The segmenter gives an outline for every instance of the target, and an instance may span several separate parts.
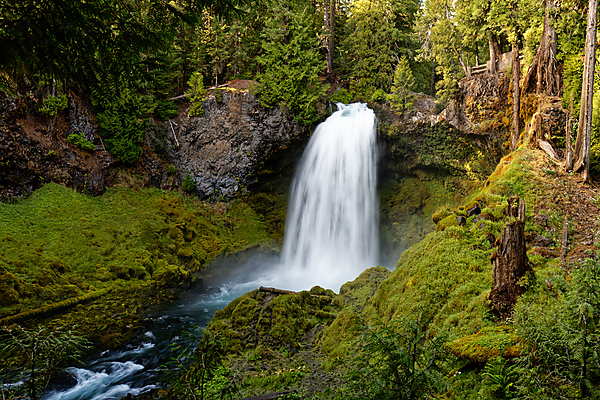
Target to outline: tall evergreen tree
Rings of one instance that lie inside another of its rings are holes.
[[[318,51],[319,47],[317,29],[314,23],[314,11],[309,8],[310,4],[303,1],[294,2],[274,3],[266,22],[262,38],[263,53],[258,59],[264,71],[257,76],[260,82],[258,92],[262,102],[267,105],[282,104],[292,111],[301,122],[310,123],[315,121],[318,115],[315,108],[316,101],[324,95],[326,88],[319,79],[319,74],[324,73],[326,69],[326,63]]]

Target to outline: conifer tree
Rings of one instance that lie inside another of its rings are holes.
[[[415,84],[415,80],[409,63],[406,57],[402,55],[394,73],[394,80],[392,88],[391,103],[393,107],[399,110],[404,111],[406,107],[407,96],[410,90],[412,90]]]
[[[259,82],[258,93],[262,102],[267,105],[274,105],[279,103],[291,110],[299,121],[306,123],[314,122],[317,117],[315,106],[317,100],[324,95],[326,87],[319,81],[319,74],[325,72],[326,66],[325,60],[319,55],[316,29],[313,23],[313,14],[306,3],[302,1],[296,4],[292,3],[274,4],[266,21],[262,39],[263,54],[258,58],[264,72],[258,75]]]

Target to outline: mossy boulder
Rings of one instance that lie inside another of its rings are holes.
[[[295,349],[301,349],[310,339],[311,331],[318,326],[325,326],[331,323],[341,308],[342,303],[332,291],[317,287],[307,291],[302,291],[297,293],[277,294],[255,290],[234,300],[221,311],[217,311],[208,329],[227,338],[230,344],[228,350],[232,353],[253,349],[260,345],[273,349],[278,349],[282,346]]]
[[[507,326],[490,326],[484,328],[475,334],[458,338],[447,344],[447,349],[453,354],[472,361],[483,363],[498,356],[508,358],[519,356],[523,348],[524,340],[512,333]]]
[[[446,217],[437,223],[436,228],[436,232],[444,231],[446,229],[450,227],[455,227],[459,226],[459,221],[456,215],[452,214],[451,214]]]

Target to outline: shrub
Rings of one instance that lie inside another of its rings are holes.
[[[0,354],[9,358],[10,362],[21,366],[21,373],[14,377],[16,383],[1,387],[11,388],[17,391],[14,398],[21,398],[22,392],[32,399],[37,399],[39,395],[43,393],[52,377],[60,370],[59,365],[65,361],[77,361],[86,350],[91,348],[90,343],[76,332],[62,328],[51,330],[44,327],[38,327],[30,330],[17,325],[15,328],[3,328],[0,343]],[[26,385],[18,385],[17,381],[26,381]]]
[[[442,391],[446,385],[443,372],[440,364],[444,355],[443,348],[444,342],[441,337],[432,337],[424,330],[416,320],[406,320],[402,319],[387,325],[380,325],[373,327],[367,327],[361,353],[354,359],[352,368],[348,377],[354,398],[367,399],[412,399],[427,398],[434,393]]]
[[[39,110],[41,112],[50,118],[55,118],[58,113],[66,109],[68,105],[68,100],[66,94],[62,94],[58,96],[50,96],[42,101],[42,105]]]
[[[186,192],[192,192],[195,188],[195,183],[190,173],[188,173],[183,179],[181,183],[181,188]]]
[[[203,111],[203,101],[206,96],[206,91],[203,85],[203,75],[199,72],[194,72],[188,81],[188,85],[190,86],[190,90],[186,94],[190,102],[189,116],[195,116],[202,115]]]
[[[90,151],[96,150],[95,149],[95,145],[91,142],[84,138],[83,134],[81,133],[73,133],[75,134],[70,134],[67,139],[69,143],[83,150]]]

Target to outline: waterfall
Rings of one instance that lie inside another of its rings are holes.
[[[373,111],[360,102],[348,105],[338,104],[338,110],[318,126],[310,140],[295,175],[288,209],[281,263],[293,287],[305,289],[318,285],[336,290],[344,283],[355,278],[365,269],[375,265],[378,260],[378,200],[376,192],[376,118]]]

